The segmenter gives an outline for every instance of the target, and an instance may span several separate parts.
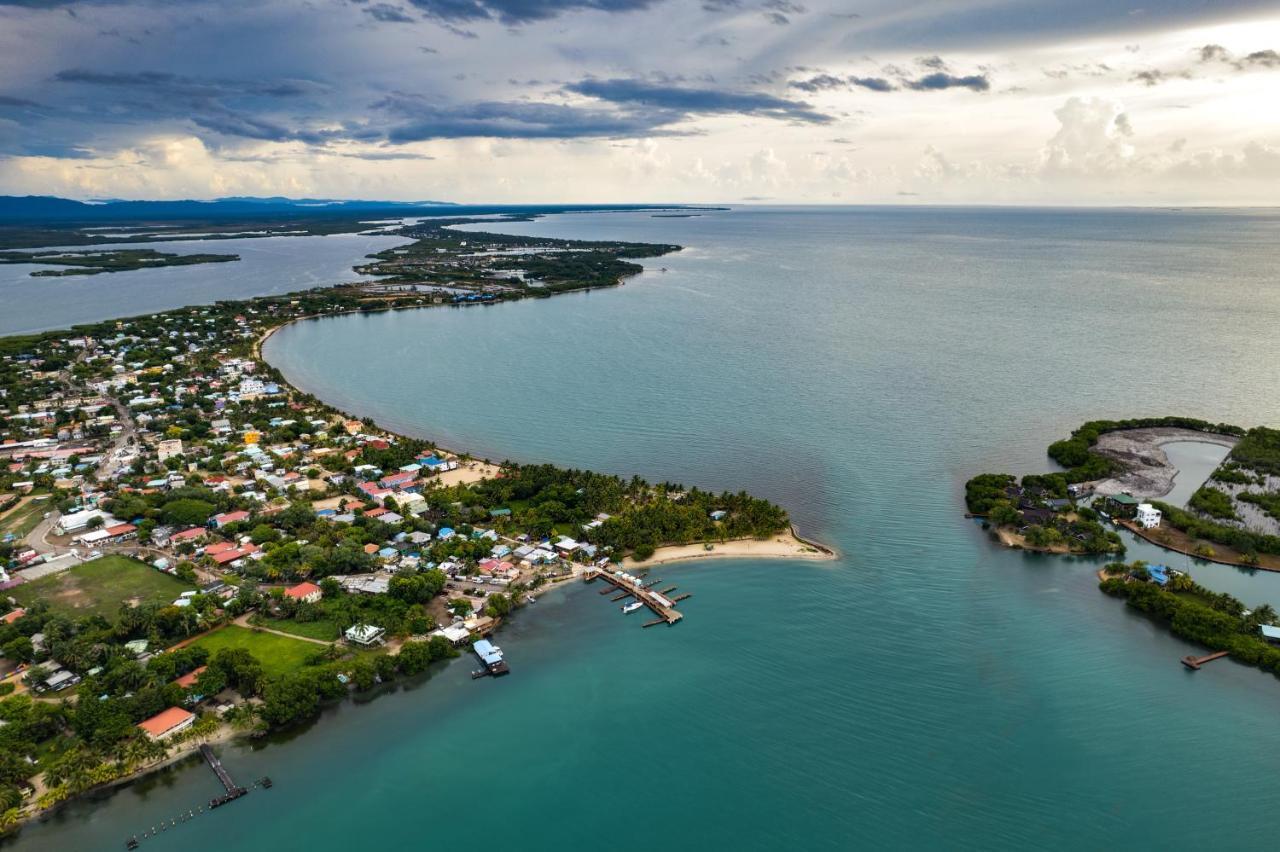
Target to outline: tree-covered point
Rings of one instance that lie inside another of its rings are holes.
[[[1247,432],[1231,451],[1230,458],[1240,465],[1259,472],[1280,475],[1280,430],[1263,427],[1255,427]]]
[[[511,508],[512,516],[508,523],[533,535],[569,534],[620,552],[646,545],[681,544],[690,542],[768,536],[785,530],[789,522],[785,511],[771,502],[740,492],[718,494],[668,483],[653,486],[638,477],[628,480],[584,470],[563,469],[548,465],[519,465],[504,463],[502,476],[463,487],[428,491],[428,500],[448,518],[462,522],[487,518],[489,508]],[[611,517],[602,524],[586,531],[581,528],[602,513]],[[719,520],[712,520],[712,513],[724,513]]]
[[[1258,606],[1250,612],[1242,602],[1229,595],[1214,592],[1196,584],[1184,575],[1174,575],[1165,587],[1142,580],[1146,567],[1136,563],[1134,566],[1114,565],[1107,567],[1108,578],[1100,582],[1100,589],[1107,594],[1125,599],[1128,606],[1149,614],[1176,635],[1215,651],[1226,650],[1235,660],[1262,668],[1280,677],[1280,650],[1267,642],[1259,635],[1259,625],[1275,623],[1278,613],[1269,605]]]
[[[1189,497],[1188,504],[1191,508],[1217,519],[1228,520],[1239,520],[1231,496],[1219,489],[1209,486],[1202,486]]]

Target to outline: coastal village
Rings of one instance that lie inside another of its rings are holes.
[[[785,511],[761,499],[553,467],[490,463],[383,430],[296,391],[258,355],[262,339],[277,327],[301,318],[388,307],[383,291],[372,298],[342,288],[167,312],[0,342],[0,829],[7,829],[82,792],[136,776],[226,737],[286,727],[314,716],[325,703],[429,670],[433,662],[473,654],[475,676],[506,674],[510,667],[491,635],[510,615],[559,582],[604,577],[627,613],[646,606],[664,624],[680,620],[675,601],[631,573],[642,560],[734,553],[823,556],[821,550],[791,537]],[[436,301],[419,293],[391,306],[419,307]]]

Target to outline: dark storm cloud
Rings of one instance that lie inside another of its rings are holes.
[[[364,13],[381,22],[394,23],[413,23],[416,19],[399,7],[389,3],[373,3],[363,9]]]
[[[805,80],[792,81],[788,83],[789,87],[810,93],[827,90],[848,88],[848,82],[842,78],[827,74],[820,74]]]
[[[255,80],[202,79],[164,72],[141,71],[127,72],[104,72],[82,69],[68,69],[55,73],[53,80],[63,83],[130,89],[151,89],[179,96],[202,97],[259,96],[273,98],[289,98],[323,94],[331,90],[327,84],[305,79]]]
[[[978,75],[956,76],[943,72],[937,72],[915,80],[907,81],[905,85],[909,88],[916,91],[933,91],[957,88],[963,88],[979,92],[990,90],[990,82],[986,74]]]
[[[0,108],[25,108],[39,106],[36,102],[23,98],[5,95],[0,95]]]
[[[855,86],[878,92],[888,92],[896,90],[891,82],[886,79],[878,77],[850,77],[849,82]]]
[[[386,133],[387,141],[397,144],[435,139],[486,137],[509,139],[562,139],[619,137],[652,134],[681,118],[678,114],[649,112],[615,112],[585,109],[559,104],[509,102],[486,102],[457,105],[437,105],[417,96],[398,94],[390,96],[377,104],[375,108],[392,114],[401,120]]]
[[[683,113],[702,115],[732,113],[786,119],[819,124],[831,122],[832,118],[816,111],[808,104],[763,93],[722,91],[717,89],[682,87],[633,79],[616,79],[598,80],[592,79],[569,85],[567,89],[575,93],[621,105],[646,107],[678,111]]]
[[[887,79],[878,77],[865,77],[851,76],[843,78],[827,74],[820,74],[805,80],[792,81],[787,84],[792,88],[808,92],[841,89],[846,90],[855,87],[877,92],[889,92],[896,91],[897,87]]]
[[[410,0],[411,4],[429,16],[445,21],[460,22],[495,20],[509,26],[521,25],[555,18],[565,13],[588,10],[616,13],[635,11],[649,8],[662,0]]]

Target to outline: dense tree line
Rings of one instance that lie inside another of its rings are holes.
[[[1193,538],[1202,539],[1228,546],[1246,555],[1263,553],[1280,555],[1280,536],[1258,533],[1203,518],[1178,507],[1154,500],[1153,505],[1162,511],[1164,521]]]
[[[1258,607],[1249,617],[1244,616],[1245,606],[1232,596],[1212,592],[1194,584],[1181,591],[1171,591],[1152,583],[1127,581],[1119,576],[1101,581],[1100,589],[1107,594],[1125,599],[1127,605],[1151,615],[1168,626],[1175,635],[1200,644],[1212,650],[1224,650],[1240,662],[1260,667],[1280,677],[1280,650],[1263,640],[1258,633],[1259,624],[1274,621],[1277,613],[1269,606]]]

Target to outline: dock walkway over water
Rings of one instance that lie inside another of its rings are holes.
[[[248,790],[236,784],[220,760],[213,752],[208,744],[200,746],[200,752],[226,790],[226,795],[211,800],[210,807],[218,807],[228,802],[247,794]]]
[[[644,585],[637,579],[624,573],[617,573],[607,570],[595,569],[584,574],[584,582],[590,582],[598,578],[607,582],[624,594],[614,600],[618,600],[629,595],[644,605],[658,617],[656,621],[647,623],[645,627],[664,622],[670,626],[678,622],[684,617],[674,606],[674,601]]]
[[[1229,655],[1229,651],[1220,651],[1215,653],[1201,657],[1197,657],[1189,655],[1184,657],[1181,661],[1183,665],[1192,670],[1199,670],[1203,664],[1225,657]]]

